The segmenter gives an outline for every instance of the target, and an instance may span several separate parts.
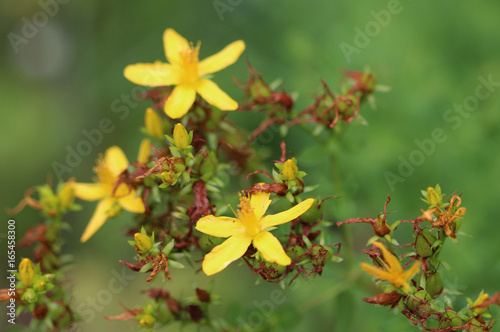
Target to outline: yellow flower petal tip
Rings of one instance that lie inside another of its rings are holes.
[[[363,262],[359,264],[363,270],[374,277],[388,281],[397,288],[403,288],[407,292],[412,291],[409,282],[420,270],[420,261],[416,261],[407,271],[404,271],[397,257],[390,252],[382,243],[375,241],[371,243],[378,247],[382,252],[385,265],[385,269],[380,268]]]
[[[225,217],[218,217],[211,215],[200,218],[195,228],[201,232],[213,236],[227,238],[223,243],[215,247],[205,257],[202,266],[203,271],[208,275],[212,275],[221,271],[234,261],[243,256],[251,243],[258,250],[266,261],[283,265],[288,265],[292,262],[285,252],[279,240],[265,229],[279,225],[295,219],[310,208],[314,200],[309,198],[288,210],[277,214],[264,216],[271,202],[269,193],[258,193],[250,196],[241,195],[238,211],[236,213],[237,218]]]
[[[166,57],[170,63],[157,62],[153,63],[140,63],[127,66],[124,70],[124,75],[127,79],[135,84],[152,87],[172,85],[176,86],[166,101],[164,107],[165,113],[172,118],[179,118],[185,115],[193,105],[197,93],[210,104],[222,110],[234,110],[238,109],[238,104],[224,92],[214,83],[204,76],[221,70],[234,63],[245,49],[245,43],[240,40],[233,42],[217,53],[199,62],[199,56],[200,42],[195,46],[169,27],[164,33],[163,38]]]
[[[122,209],[137,213],[144,213],[145,209],[144,204],[141,197],[136,197],[136,190],[124,183],[120,183],[119,178],[120,174],[128,168],[128,161],[122,150],[118,146],[114,146],[107,149],[104,155],[97,160],[97,165],[94,170],[98,177],[98,183],[74,183],[76,197],[86,200],[99,200],[95,211],[80,240],[82,242],[86,242],[104,223],[108,218],[116,216]]]

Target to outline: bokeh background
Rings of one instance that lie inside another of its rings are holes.
[[[460,118],[461,122],[455,126],[444,118],[447,111],[471,99],[480,83],[479,76],[500,83],[499,2],[485,0],[462,2],[447,0],[437,2],[403,1],[250,1],[242,0],[194,1],[82,1],[60,0],[20,1],[0,0],[0,66],[1,200],[3,208],[16,206],[28,187],[46,182],[55,162],[64,163],[68,147],[74,149],[84,137],[82,131],[96,129],[103,118],[109,118],[115,127],[69,175],[85,182],[91,181],[94,159],[109,146],[119,143],[131,160],[135,157],[142,135],[139,131],[148,102],[127,102],[135,87],[122,76],[123,68],[130,63],[164,60],[161,35],[170,26],[191,41],[202,40],[201,58],[211,55],[234,40],[243,39],[247,46],[244,55],[269,82],[281,77],[286,90],[298,93],[297,108],[306,107],[324,79],[333,87],[337,87],[342,69],[361,70],[368,66],[376,73],[378,82],[391,87],[390,93],[376,93],[377,108],[374,112],[366,105],[361,111],[369,125],[354,124],[345,129],[337,163],[342,173],[342,199],[328,201],[325,218],[335,221],[353,217],[374,217],[382,211],[387,195],[391,194],[391,220],[417,217],[423,207],[419,191],[439,182],[445,193],[460,192],[467,210],[462,229],[472,237],[461,237],[459,245],[448,245],[441,255],[454,269],[445,274],[445,285],[473,298],[483,289],[490,294],[500,290],[500,153],[500,84],[492,85],[490,96]],[[340,265],[331,264],[323,276],[309,283],[304,282],[284,292],[282,301],[268,309],[264,305],[277,285],[254,285],[255,277],[235,264],[215,278],[215,293],[222,295],[222,303],[213,313],[234,322],[245,320],[258,326],[259,306],[269,320],[284,318],[286,331],[416,331],[408,320],[362,302],[361,297],[373,296],[373,292],[357,290],[342,279],[336,271]],[[75,263],[70,273],[76,306],[85,316],[86,322],[79,324],[81,331],[135,330],[133,322],[107,322],[102,316],[122,313],[119,301],[129,308],[146,303],[146,297],[138,294],[145,286],[142,276],[128,281],[124,290],[110,299],[102,297],[116,271],[121,274],[119,259],[131,259],[133,252],[121,234],[132,218],[127,214],[105,225],[88,243],[80,244],[78,240],[94,208],[94,203],[83,202],[84,211],[67,217],[74,229],[66,234],[65,251],[75,255]],[[325,153],[299,130],[293,130],[287,138],[287,146],[299,159],[299,167],[307,171],[309,183],[322,183],[314,195],[336,195],[337,184],[332,183]],[[391,188],[385,177],[386,172],[398,173],[399,163],[420,147],[414,141],[429,139],[434,128],[441,128],[447,137],[404,180]],[[163,285],[159,281],[153,286],[166,288],[180,297],[193,295],[192,285],[207,286],[208,278],[185,271],[173,271],[173,280]],[[247,71],[243,60],[215,75],[215,81],[237,101],[244,94],[231,83],[233,75],[244,82]],[[27,210],[15,216],[19,238],[38,218],[37,212]],[[371,234],[368,225],[355,225],[351,229],[358,254]],[[260,121],[259,115],[231,114],[231,118],[251,131]],[[376,22],[377,12],[397,8],[382,24]],[[367,28],[374,29],[364,44],[355,37]],[[279,159],[279,137],[274,137],[275,155],[268,154],[270,159]],[[358,50],[347,57],[340,46],[348,44]],[[364,256],[356,254],[346,264],[357,265]],[[124,106],[130,111],[122,120],[116,108]],[[6,225],[0,240],[4,249]],[[90,302],[98,296],[102,296],[94,307]],[[461,296],[456,308],[466,305]],[[31,253],[21,250],[18,259]],[[3,212],[3,226],[9,217]],[[410,231],[403,225],[399,232]],[[499,317],[498,307],[492,313]]]

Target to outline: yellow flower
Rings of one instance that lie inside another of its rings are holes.
[[[205,256],[202,266],[204,272],[208,275],[212,275],[222,270],[232,262],[244,255],[251,243],[262,255],[266,261],[283,265],[289,265],[292,261],[286,254],[278,239],[265,229],[285,223],[298,217],[310,208],[315,199],[307,199],[288,210],[277,214],[264,216],[271,202],[269,198],[270,194],[261,192],[250,196],[241,196],[236,218],[226,217],[205,216],[197,222],[196,229],[206,234],[218,237],[229,238],[215,248]]]
[[[130,188],[123,182],[116,187],[119,176],[128,166],[128,161],[122,150],[118,146],[114,146],[107,149],[105,153],[104,158],[100,157],[97,161],[97,165],[94,169],[99,181],[96,183],[74,183],[75,196],[81,199],[91,201],[100,200],[92,217],[81,238],[81,242],[85,242],[103,225],[107,218],[116,216],[122,207],[129,211],[137,213],[144,213],[145,209],[141,197],[136,197],[136,191]]]
[[[152,108],[148,108],[146,111],[145,116],[145,123],[146,129],[149,135],[154,138],[163,138],[164,136],[164,130],[163,123],[160,117]]]
[[[172,118],[179,118],[186,114],[195,101],[196,93],[200,94],[208,103],[222,110],[235,110],[239,105],[218,87],[215,83],[204,77],[220,70],[234,63],[245,49],[245,44],[242,40],[231,43],[218,53],[199,62],[198,58],[200,43],[195,46],[172,29],[166,29],[163,36],[164,45],[166,57],[170,63],[163,63],[159,61],[152,63],[140,63],[127,66],[124,71],[124,76],[133,83],[140,85],[152,87],[176,85],[164,106],[165,113]]]
[[[416,261],[412,266],[412,267],[405,272],[402,267],[397,257],[392,254],[382,243],[376,241],[372,243],[380,248],[383,254],[385,269],[378,268],[363,262],[360,264],[362,269],[369,274],[375,277],[388,281],[398,288],[403,287],[406,292],[410,292],[411,288],[408,282],[411,279],[420,271],[420,262]]]

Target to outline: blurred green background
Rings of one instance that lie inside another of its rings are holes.
[[[350,217],[374,217],[381,212],[387,195],[391,194],[390,220],[418,217],[423,206],[419,191],[439,182],[445,193],[462,193],[463,203],[467,210],[462,229],[473,238],[461,237],[459,246],[449,244],[441,256],[453,266],[453,272],[445,273],[445,286],[457,290],[474,299],[482,289],[491,294],[500,290],[500,206],[498,202],[500,195],[500,88],[496,83],[488,97],[460,118],[460,124],[445,119],[448,110],[472,100],[481,77],[500,82],[499,1],[458,2],[450,0],[436,2],[402,1],[394,7],[394,1],[230,1],[55,1],[14,1],[0,0],[0,30],[2,37],[0,64],[1,136],[1,201],[3,207],[13,207],[20,201],[26,188],[45,182],[54,162],[64,163],[68,147],[73,148],[85,137],[81,131],[96,129],[103,118],[109,118],[115,127],[66,178],[73,176],[84,182],[90,182],[95,158],[110,145],[119,144],[131,160],[135,158],[142,134],[137,130],[142,123],[147,102],[128,104],[129,114],[122,119],[115,108],[126,105],[135,87],[121,75],[127,64],[164,60],[161,35],[170,26],[191,41],[202,40],[200,59],[211,55],[234,40],[243,39],[247,46],[244,55],[268,82],[281,78],[288,92],[298,92],[297,108],[308,106],[324,78],[335,91],[342,69],[361,70],[368,66],[376,73],[378,82],[392,88],[391,92],[375,94],[378,107],[374,112],[366,105],[361,111],[369,125],[352,124],[345,132],[338,161],[343,177],[342,199],[327,201],[326,219],[343,220]],[[107,224],[84,246],[78,240],[94,208],[94,203],[83,202],[84,212],[68,216],[74,232],[68,232],[65,250],[75,255],[75,264],[71,272],[76,307],[86,314],[87,322],[79,325],[81,331],[134,330],[133,322],[107,322],[102,316],[122,313],[119,301],[130,308],[146,303],[146,297],[138,294],[145,286],[142,276],[129,281],[125,290],[108,298],[103,297],[115,270],[121,274],[119,259],[130,259],[134,254],[121,235],[130,218],[127,214]],[[307,284],[303,282],[282,294],[286,300],[266,311],[271,321],[281,315],[289,324],[283,331],[416,331],[407,319],[365,303],[360,298],[376,294],[345,287],[335,271],[340,266],[331,263],[324,275]],[[234,263],[228,270],[215,277],[215,293],[220,294],[224,303],[213,312],[235,321],[252,319],[277,285],[253,286],[255,277]],[[335,186],[329,176],[325,154],[297,128],[287,138],[287,148],[299,158],[299,167],[308,172],[308,184],[322,183],[315,195],[336,195]],[[385,179],[386,172],[397,174],[400,162],[420,147],[414,142],[429,139],[434,128],[441,128],[446,136],[412,173],[392,188]],[[193,295],[192,282],[205,288],[208,278],[198,275],[193,279],[191,271],[173,271],[173,281],[155,286],[164,287],[180,297]],[[247,79],[245,63],[243,59],[216,75],[214,81],[237,100],[244,94],[230,80],[235,75],[241,82]],[[27,209],[15,217],[19,237],[40,217]],[[370,236],[369,225],[353,225],[354,245],[359,253]],[[232,113],[230,117],[251,130],[262,118]],[[375,18],[389,6],[394,12],[380,24]],[[340,46],[348,44],[358,50],[346,57]],[[370,36],[364,42],[356,35],[368,28]],[[364,256],[356,254],[348,264],[357,264]],[[102,296],[93,310],[89,301],[98,296]],[[20,250],[17,259],[30,254],[30,250]],[[399,233],[410,232],[409,225],[402,225]],[[462,296],[456,308],[466,305]],[[276,148],[280,140],[277,136],[274,141]],[[492,311],[499,318],[498,307]]]

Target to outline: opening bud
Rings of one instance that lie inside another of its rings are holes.
[[[175,146],[180,149],[185,149],[189,144],[189,135],[187,131],[183,125],[179,123],[175,125],[173,133],[173,137]]]
[[[141,163],[147,163],[149,159],[151,148],[151,141],[148,139],[143,139],[140,146],[138,157],[138,161]]]
[[[134,235],[134,239],[136,244],[138,248],[141,252],[145,253],[150,251],[152,247],[152,242],[149,236],[146,235],[141,233],[135,233]]]
[[[440,207],[441,205],[442,197],[440,193],[436,189],[432,187],[428,187],[427,190],[427,200],[430,206],[433,207]]]
[[[28,258],[24,258],[21,262],[19,266],[19,277],[24,286],[29,287],[31,287],[36,274],[36,270],[34,265],[32,261]]]
[[[290,181],[295,179],[297,175],[298,171],[298,168],[296,164],[296,160],[293,158],[294,159],[289,159],[284,162],[282,170],[282,174],[285,180],[286,180]]]

